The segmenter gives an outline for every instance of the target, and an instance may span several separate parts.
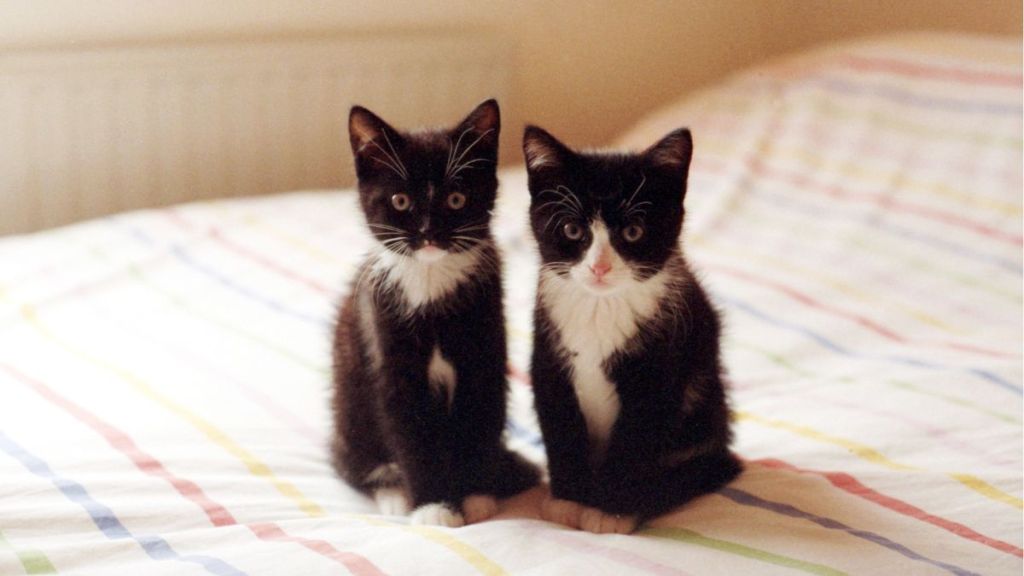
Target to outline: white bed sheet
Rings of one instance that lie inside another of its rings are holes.
[[[633,536],[592,536],[532,520],[537,493],[506,504],[502,519],[459,529],[419,528],[383,515],[335,478],[326,459],[329,335],[335,304],[369,244],[352,191],[326,191],[207,203],[122,215],[36,235],[0,239],[0,573],[149,574],[766,574],[1020,574],[1022,567],[1021,428],[1021,78],[1019,41],[922,35],[848,45],[750,72],[653,115],[619,142],[639,149],[680,124],[692,127],[697,145],[687,203],[686,248],[726,318],[725,351],[737,417],[737,450],[748,462],[747,472],[722,493],[702,498]],[[505,253],[513,406],[509,442],[535,459],[543,458],[526,380],[536,261],[524,222],[528,200],[522,171],[502,172],[501,204],[495,226]]]

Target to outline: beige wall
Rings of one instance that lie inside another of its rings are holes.
[[[557,2],[536,0],[479,2],[471,0],[416,1],[296,0],[0,0],[0,48],[44,45],[79,46],[138,41],[339,34],[355,29],[386,30],[432,27],[476,30],[504,37],[511,46],[517,72],[511,101],[504,104],[511,120],[539,123],[576,144],[597,145],[607,141],[650,109],[700,85],[762,59],[832,39],[904,29],[943,29],[1021,35],[1021,2],[1014,0],[720,0]],[[505,153],[506,160],[516,160],[518,155]]]

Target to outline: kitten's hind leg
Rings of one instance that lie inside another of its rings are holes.
[[[517,453],[501,447],[500,453],[492,470],[485,474],[484,479],[471,482],[471,493],[463,498],[461,507],[466,523],[471,524],[483,521],[496,515],[499,510],[498,499],[510,498],[539,484],[539,470]]]
[[[741,461],[731,452],[725,451],[717,454],[698,456],[676,464],[664,470],[648,482],[644,496],[641,500],[638,512],[640,524],[669,512],[700,496],[717,491],[737,477],[744,470]]]
[[[538,468],[514,451],[502,448],[493,477],[487,490],[481,490],[491,494],[498,498],[508,498],[525,491],[539,484],[540,474]]]
[[[392,516],[404,516],[409,514],[410,508],[408,499],[402,487],[402,479],[401,472],[396,463],[378,465],[365,479],[365,483],[371,487],[372,494],[381,514]]]

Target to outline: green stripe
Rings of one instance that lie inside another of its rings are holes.
[[[640,535],[661,538],[666,538],[686,543],[709,548],[779,566],[790,568],[812,574],[827,576],[840,576],[848,573],[827,566],[800,560],[754,548],[733,542],[711,538],[690,530],[681,528],[653,528],[641,531]]]
[[[900,388],[908,392],[924,395],[942,400],[960,407],[975,411],[1014,424],[1018,425],[1022,422],[1013,416],[989,409],[971,401],[940,393],[927,390],[907,382],[891,380],[878,380],[881,384]],[[785,357],[765,349],[759,346],[729,338],[728,343],[753,353],[761,355],[774,364],[804,378],[810,378],[819,381],[827,381],[850,385],[856,384],[857,380],[849,376],[828,378],[823,379],[802,368],[798,367]]]
[[[977,276],[936,266],[926,259],[903,248],[907,243],[898,239],[880,240],[873,236],[868,239],[848,233],[842,236],[836,236],[837,240],[851,244],[866,254],[877,255],[884,255],[891,263],[950,280],[959,284],[997,296],[1018,304],[1021,297],[1019,290],[1005,290],[997,286],[992,286],[990,276]],[[770,230],[777,230],[790,224],[791,217],[779,217],[775,215],[767,215],[765,209],[755,206],[746,201],[744,194],[732,195],[729,203],[721,209],[721,213],[726,214],[734,221],[738,221],[741,213],[744,224],[748,227],[752,223]],[[833,231],[812,218],[792,217],[799,220],[799,226],[803,229],[815,228],[828,232]],[[703,233],[698,233],[693,236],[692,241],[707,244],[721,241],[723,234],[709,236]],[[731,242],[737,243],[741,240],[730,239]],[[751,245],[745,245],[749,251]],[[758,152],[763,154],[764,150]]]
[[[125,263],[127,272],[141,285],[158,294],[174,305],[190,312],[196,317],[219,326],[223,329],[256,343],[275,352],[301,366],[322,375],[328,373],[327,368],[311,361],[277,344],[252,333],[248,332],[218,318],[204,312],[188,301],[149,280],[141,267],[134,263]],[[91,255],[101,260],[109,262],[113,260],[103,250],[93,246],[90,250]]]
[[[174,305],[187,310],[197,317],[219,326],[225,330],[245,338],[275,352],[301,366],[319,374],[327,374],[327,369],[321,365],[312,362],[277,344],[249,332],[240,329],[220,319],[205,313],[189,302],[148,280],[140,268],[134,264],[129,264],[127,270],[139,283],[152,291],[161,295]]]
[[[48,558],[40,551],[33,549],[15,549],[5,538],[2,531],[0,531],[0,549],[9,549],[17,556],[27,574],[55,574],[57,571]]]
[[[1021,424],[1021,420],[1013,416],[1007,414],[992,410],[968,400],[924,389],[918,386],[902,381],[886,381],[886,383],[896,386],[908,391],[937,398],[953,404],[980,412],[1010,423],[1018,425]]]

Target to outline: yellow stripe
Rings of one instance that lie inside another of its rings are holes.
[[[1006,503],[1020,509],[1024,508],[1024,501],[1000,490],[980,479],[971,475],[966,474],[952,473],[950,476],[972,489],[994,500]]]
[[[33,308],[29,305],[23,305],[20,309],[25,320],[44,336],[65,350],[86,360],[95,365],[115,374],[130,384],[145,396],[191,423],[212,441],[240,460],[253,475],[266,479],[283,495],[293,500],[303,512],[312,517],[324,516],[324,510],[304,495],[294,485],[277,477],[270,468],[209,422],[153,389],[150,385],[135,375],[104,360],[75,347],[58,337],[40,322]]]
[[[760,159],[766,163],[769,157],[798,162],[818,172],[833,175],[840,175],[846,180],[858,181],[876,188],[898,188],[902,190],[914,191],[931,196],[941,196],[962,206],[981,207],[1012,217],[1019,218],[1022,213],[1020,205],[963,192],[959,189],[940,182],[926,182],[910,178],[903,172],[867,168],[853,157],[839,158],[826,158],[804,147],[774,144],[769,155]],[[706,134],[701,140],[701,150],[733,158],[737,152],[734,140]]]
[[[404,528],[440,544],[450,549],[483,574],[490,576],[502,576],[508,574],[504,569],[474,548],[442,531],[426,527],[410,527]]]
[[[240,220],[245,225],[256,229],[265,234],[294,248],[301,250],[311,257],[322,262],[347,268],[352,267],[352,261],[339,258],[300,237],[284,231],[254,214],[249,214]],[[217,209],[226,215],[230,210],[218,204]]]
[[[764,418],[748,412],[737,412],[736,417],[741,420],[748,420],[766,426],[789,431],[808,438],[841,446],[863,459],[895,470],[908,471],[918,471],[921,469],[915,467],[904,465],[891,460],[876,450],[865,445],[852,441],[826,434],[808,427],[779,420]]]
[[[299,508],[310,516],[325,516],[324,510],[306,497],[293,485],[276,477],[268,466],[260,461],[209,422],[159,393],[138,377],[129,372],[71,346],[60,339],[42,324],[30,305],[22,305],[21,310],[23,317],[45,337],[66,350],[88,361],[113,373],[131,384],[146,396],[187,420],[212,440],[245,464],[252,474],[267,479],[284,495],[295,501]],[[504,576],[507,572],[475,548],[439,530],[433,528],[395,525],[369,516],[350,515],[375,525],[398,527],[446,547],[486,576]],[[0,286],[0,300],[6,296]]]
[[[746,250],[733,249],[722,246],[721,241],[729,236],[722,234],[713,235],[714,247],[708,247],[716,253],[727,254],[742,260],[766,263],[775,269],[785,270],[793,274],[826,285],[835,290],[869,304],[877,304],[879,293],[862,290],[850,284],[796,265],[791,262],[763,252],[753,253],[749,244]],[[964,331],[953,327],[939,319],[925,312],[913,309],[897,303],[889,303],[886,307],[894,308],[923,323],[953,334],[963,335]],[[767,219],[759,217],[751,217],[748,205],[743,222],[753,221],[767,225]],[[712,243],[702,235],[696,235],[690,240],[695,244],[708,246]]]
[[[1021,301],[1019,292],[1008,291],[992,284],[987,277],[981,278],[965,273],[938,268],[925,259],[910,255],[901,254],[892,250],[900,244],[876,241],[872,242],[859,237],[849,236],[844,240],[868,253],[881,253],[892,259],[898,259],[901,263],[914,269],[945,278],[966,286],[1015,302]],[[758,210],[748,203],[744,203],[744,195],[736,194],[730,196],[719,212],[734,219],[742,210],[744,222],[757,223],[769,230],[777,230],[785,227],[782,220],[761,215]],[[913,312],[914,316],[930,324],[938,323],[937,327],[945,326],[945,330],[958,334],[964,334],[963,330],[953,328],[921,312]],[[700,244],[705,244],[709,241],[704,234],[697,233],[687,240]],[[803,219],[799,226],[821,228],[820,223],[813,219]]]
[[[358,519],[366,523],[374,526],[394,528],[415,534],[439,544],[449,549],[483,574],[490,576],[499,576],[508,575],[507,571],[473,547],[441,530],[427,526],[413,526],[401,524],[397,524],[368,515],[356,514],[343,514],[344,516]]]
[[[931,140],[954,140],[967,141],[973,144],[993,147],[1019,149],[1024,147],[1024,141],[1019,136],[994,134],[981,131],[960,131],[947,127],[915,122],[904,116],[889,113],[876,109],[851,108],[843,105],[841,100],[788,101],[768,109],[762,100],[755,100],[739,92],[716,92],[713,99],[700,101],[702,114],[697,117],[723,112],[745,118],[753,111],[763,112],[768,111],[781,114],[798,111],[801,116],[810,113],[863,124],[889,132],[903,132]]]
[[[747,412],[736,412],[736,419],[751,421],[769,427],[785,430],[812,439],[840,446],[863,459],[895,470],[917,472],[924,472],[924,469],[895,462],[874,449],[859,443],[827,434],[809,427],[775,419],[769,419]],[[959,482],[974,491],[990,499],[1019,508],[1024,507],[1024,501],[1004,492],[976,477],[967,474],[957,473],[944,473],[949,477]]]

